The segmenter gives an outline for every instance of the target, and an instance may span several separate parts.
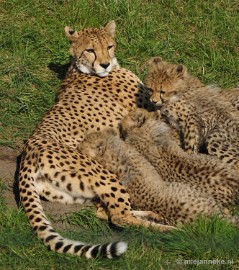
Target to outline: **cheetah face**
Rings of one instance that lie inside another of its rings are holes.
[[[73,31],[70,27],[66,26],[65,31],[67,37],[71,42],[70,52],[73,58],[74,63],[76,68],[81,72],[87,74],[92,74],[96,75],[100,77],[104,77],[108,75],[115,67],[118,67],[118,63],[115,54],[115,50],[116,44],[114,39],[115,27],[115,22],[111,20],[105,27],[101,28],[95,28],[85,29],[81,31]]]
[[[81,141],[77,147],[78,150],[84,154],[85,154],[92,158],[96,158],[104,155],[107,148],[108,141],[112,138],[116,136],[116,132],[114,130],[110,129],[105,129],[107,130],[90,133],[88,135],[87,134],[85,138],[82,142]]]
[[[175,65],[164,61],[159,57],[154,57],[149,63],[149,71],[145,79],[145,83],[148,88],[150,88],[151,94],[151,101],[159,105],[165,102],[175,95],[184,87],[185,83],[185,79],[187,75],[187,71],[185,66],[181,65]]]
[[[122,140],[126,140],[127,136],[135,132],[139,134],[142,133],[156,134],[152,137],[156,137],[162,135],[160,134],[168,133],[169,127],[162,120],[160,111],[148,112],[142,109],[138,108],[136,110],[132,111],[127,115],[123,118],[120,127],[120,133]]]
[[[82,142],[80,142],[77,148],[79,151],[88,156],[92,158],[95,158],[104,154],[106,146],[106,141],[105,139],[101,137],[101,133],[100,132],[98,133],[93,133],[87,136],[86,137]]]

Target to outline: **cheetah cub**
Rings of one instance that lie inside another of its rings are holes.
[[[176,182],[185,183],[196,189],[213,197],[219,203],[225,206],[233,203],[238,199],[239,187],[239,177],[236,171],[225,165],[217,159],[213,157],[205,155],[185,152],[178,144],[177,138],[173,137],[170,127],[166,123],[162,121],[160,114],[158,111],[150,113],[140,109],[136,109],[123,118],[120,129],[121,129],[121,134],[125,141],[130,146],[134,146],[137,151],[145,157],[154,167],[162,179],[167,182]]]
[[[175,182],[172,183],[164,181],[147,159],[142,156],[134,147],[122,141],[115,131],[111,130],[106,130],[101,132],[91,133],[79,145],[78,149],[85,154],[96,160],[106,168],[117,175],[123,185],[125,185],[130,196],[132,205],[142,210],[150,210],[161,215],[168,224],[176,224],[190,222],[195,219],[198,215],[202,215],[209,216],[215,214],[222,215],[223,210],[212,196],[208,195],[188,184]]]
[[[198,79],[188,74],[186,66],[173,64],[163,61],[160,57],[156,57],[149,63],[149,71],[145,79],[146,85],[150,88],[152,93],[151,100],[161,105],[161,115],[170,123],[183,134],[184,146],[185,150],[192,152],[198,152],[207,153],[211,155],[216,156],[225,162],[234,166],[239,171],[239,120],[237,111],[232,107],[231,103],[224,98],[211,86],[204,86]]]
[[[224,98],[231,103],[234,108],[239,111],[239,87],[232,89],[227,89],[219,92],[220,96]]]

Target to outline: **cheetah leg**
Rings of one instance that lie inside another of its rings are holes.
[[[142,218],[148,220],[153,220],[158,223],[159,222],[164,222],[164,221],[163,217],[158,214],[153,212],[154,211],[147,211],[135,210],[131,210],[131,213],[137,218]],[[96,216],[101,219],[106,220],[108,220],[108,216],[106,211],[105,210],[101,205],[97,205],[97,209]]]
[[[155,222],[142,219],[147,216],[150,218],[160,221],[162,221],[161,216],[150,211],[134,211],[130,209],[129,196],[124,187],[118,181],[116,182],[113,181],[114,185],[112,186],[108,185],[108,186],[104,188],[104,192],[101,196],[98,192],[98,196],[101,198],[104,198],[106,194],[112,193],[112,187],[116,191],[113,197],[116,198],[118,197],[118,200],[113,202],[111,200],[102,200],[103,204],[107,206],[107,215],[102,206],[97,212],[97,216],[105,219],[109,218],[112,223],[119,226],[132,225],[137,227],[141,226],[155,230],[161,231],[161,232],[174,230],[178,228],[172,226],[159,224]],[[120,193],[117,192],[115,188],[120,189]],[[106,199],[109,197],[106,195]],[[107,188],[109,189],[107,193]]]
[[[63,189],[60,189],[55,185],[51,183],[47,182],[47,180],[39,179],[41,180],[38,179],[35,184],[39,194],[47,200],[51,202],[59,202],[65,204],[89,204],[91,203],[91,199],[89,199],[82,197],[75,197],[71,194]]]
[[[183,129],[184,139],[184,149],[189,152],[193,153],[197,153],[199,152],[200,142],[200,134],[198,121],[199,121],[197,117],[194,115],[188,115],[187,119],[185,121]]]
[[[54,186],[58,188],[56,195],[68,194],[74,198],[87,199],[99,198],[102,201],[103,205],[107,207],[110,219],[114,223],[118,225],[131,225],[149,227],[162,231],[174,229],[174,227],[165,226],[136,218],[132,213],[129,201],[129,196],[125,189],[118,181],[115,175],[111,174],[96,162],[81,154],[75,150],[48,140],[43,142],[44,146],[39,143],[37,147],[27,145],[21,161],[19,177],[19,190],[22,205],[30,223],[37,235],[44,243],[49,248],[59,253],[68,253],[91,258],[100,254],[109,258],[116,257],[124,253],[127,248],[127,244],[123,242],[118,242],[100,245],[90,245],[64,238],[55,231],[44,212],[40,199],[40,191],[44,189],[44,185],[54,192]],[[39,186],[38,179],[43,179],[40,188]],[[48,184],[53,185],[50,189]],[[65,196],[65,200],[70,198]]]
[[[99,255],[111,258],[119,256],[127,250],[127,244],[123,242],[118,242],[99,245],[94,245],[86,244],[80,241],[74,241],[63,237],[55,231],[44,212],[40,199],[39,190],[43,190],[45,181],[48,181],[46,187],[54,193],[54,188],[48,188],[50,187],[49,183],[58,187],[56,195],[62,196],[62,194],[67,193],[73,196],[92,198],[96,195],[92,190],[90,185],[89,190],[81,183],[86,176],[81,172],[81,179],[74,180],[76,174],[73,170],[73,165],[77,164],[76,160],[82,163],[84,162],[80,160],[81,156],[74,155],[74,151],[69,151],[56,143],[51,145],[49,141],[47,147],[40,147],[38,144],[37,147],[29,146],[23,154],[22,156],[19,175],[19,191],[22,205],[30,223],[37,235],[44,243],[47,247],[59,253],[65,253],[92,258]],[[67,163],[60,162],[61,156]],[[39,179],[44,179],[42,180],[40,186],[38,182]],[[69,176],[67,182],[65,178],[65,175]],[[72,189],[74,185],[75,190]]]
[[[200,144],[200,126],[202,122],[200,118],[194,114],[190,113],[190,112],[194,111],[192,107],[184,101],[180,100],[161,108],[161,115],[163,119],[164,119],[177,129],[181,134],[182,132],[183,142],[182,142],[184,150],[191,152],[198,152]],[[183,114],[179,113],[183,111]]]
[[[143,218],[155,220],[155,221],[160,222],[164,221],[163,217],[160,215],[152,211],[148,211],[136,210],[132,210],[133,215],[139,218]]]
[[[96,216],[100,219],[108,221],[108,215],[105,209],[103,209],[105,208],[100,205],[102,204],[97,204],[96,207],[97,207]]]
[[[165,231],[175,229],[175,227],[160,224],[142,219],[133,215],[129,201],[129,195],[124,186],[120,183],[115,175],[104,169],[101,165],[75,150],[65,147],[61,149],[58,148],[57,151],[53,151],[53,145],[51,149],[53,154],[49,155],[48,151],[42,152],[41,159],[45,162],[40,162],[39,167],[41,168],[40,175],[50,180],[48,182],[53,185],[58,186],[58,189],[79,200],[90,200],[98,196],[102,203],[107,209],[109,217],[112,223],[120,226],[129,225],[149,227],[156,230]],[[59,159],[59,156],[67,157],[64,159]]]

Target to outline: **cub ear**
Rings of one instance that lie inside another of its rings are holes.
[[[138,112],[135,116],[135,122],[137,127],[140,127],[145,123],[146,117],[145,113],[141,111],[142,112]]]
[[[179,75],[183,77],[187,76],[187,70],[186,66],[185,66],[181,64],[180,64],[176,67],[176,71],[178,74]]]
[[[99,141],[96,145],[97,155],[102,156],[104,154],[106,147],[106,142],[103,140]]]
[[[160,64],[158,63],[162,62],[162,58],[158,56],[156,58],[155,56],[152,60],[153,63],[156,64]]]
[[[122,123],[120,123],[118,127],[119,135],[120,139],[124,141],[126,140],[127,136],[128,135],[126,129],[125,131],[122,125]]]
[[[115,21],[111,21],[104,26],[104,30],[112,37],[116,36],[115,35],[115,31],[116,27]]]
[[[158,110],[151,112],[152,118],[152,119],[157,120],[161,118],[161,113],[159,109]]]
[[[70,41],[74,41],[78,38],[78,34],[77,31],[74,30],[68,26],[67,26],[64,28],[65,32],[65,33],[67,37]]]

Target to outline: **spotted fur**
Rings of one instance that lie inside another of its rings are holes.
[[[218,157],[224,162],[232,165],[239,170],[239,120],[237,111],[231,105],[231,104],[216,91],[213,86],[205,86],[196,78],[188,74],[186,67],[182,65],[178,65],[167,63],[156,56],[151,62],[146,80],[146,85],[151,88],[152,94],[152,100],[159,105],[163,104],[161,110],[161,114],[166,120],[177,128],[183,134],[185,151],[200,152],[209,154]]]
[[[61,86],[56,103],[43,119],[25,145],[20,166],[19,181],[19,187],[21,202],[31,225],[39,238],[43,240],[44,244],[56,252],[73,254],[90,258],[100,255],[110,258],[120,256],[127,248],[127,244],[120,242],[98,245],[93,245],[65,239],[53,229],[42,208],[40,195],[51,201],[63,203],[82,203],[98,198],[106,209],[112,223],[120,225],[132,225],[149,227],[152,223],[134,216],[131,210],[128,193],[123,185],[118,180],[117,176],[106,169],[96,161],[78,151],[76,147],[88,132],[104,130],[109,127],[116,129],[122,118],[133,108],[142,107],[149,110],[153,110],[153,106],[150,102],[148,94],[140,80],[131,72],[118,66],[114,53],[115,45],[114,37],[115,25],[113,20],[104,27],[86,29],[76,32],[67,27],[65,29],[66,35],[71,42],[70,50],[72,57],[72,63],[67,75]]]
[[[229,205],[236,203],[239,198],[239,178],[238,173],[229,166],[224,164],[216,158],[211,156],[194,153],[188,153],[184,151],[178,143],[178,138],[174,136],[169,125],[164,122],[161,118],[160,112],[148,112],[140,109],[136,109],[123,118],[121,125],[121,133],[126,143],[136,148],[155,168],[165,182],[176,182],[189,184],[193,188],[213,197],[217,203],[226,207]]]
[[[234,108],[239,111],[239,87],[232,89],[226,89],[219,92],[220,96],[221,96],[231,103]]]
[[[122,141],[115,131],[110,130],[106,131],[91,133],[79,144],[79,149],[83,152],[96,160],[110,171],[116,174],[122,183],[126,186],[133,206],[145,210],[150,210],[161,215],[167,223],[172,225],[182,223],[194,221],[200,215],[209,216],[215,214],[225,217],[223,208],[209,193],[205,193],[195,185],[190,185],[190,181],[182,181],[175,179],[177,181],[168,181],[163,179],[170,169],[165,166],[174,168],[174,164],[171,164],[164,161],[166,154],[160,158],[164,163],[161,167],[161,176],[146,158],[131,145]],[[144,141],[144,149],[148,147],[150,141]],[[136,145],[142,136],[139,131],[136,143]],[[134,143],[133,139],[135,138],[134,133],[130,142]],[[234,222],[233,217],[227,219]],[[163,166],[166,172],[162,174]],[[172,173],[168,176],[172,178]],[[178,160],[173,163],[179,163]],[[144,139],[144,131],[142,135]],[[184,177],[183,172],[181,178]],[[149,153],[152,148],[146,153]],[[154,155],[155,151],[151,153]],[[175,173],[181,173],[179,171]]]

